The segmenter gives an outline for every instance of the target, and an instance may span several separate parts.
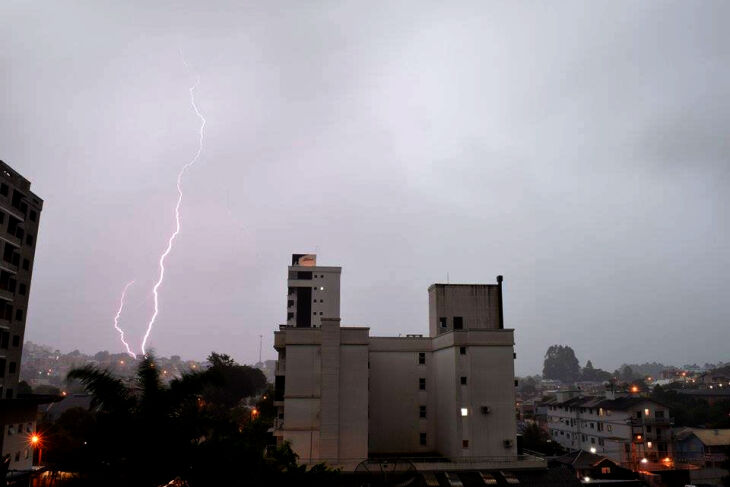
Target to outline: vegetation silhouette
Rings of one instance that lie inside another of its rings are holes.
[[[140,362],[134,379],[126,380],[116,377],[108,371],[90,365],[71,370],[67,380],[77,381],[93,396],[91,409],[70,408],[53,421],[45,421],[38,425],[44,436],[44,462],[52,470],[77,473],[76,477],[60,485],[161,486],[179,478],[179,484],[194,487],[218,485],[234,486],[277,485],[337,485],[339,473],[323,465],[307,468],[298,464],[296,456],[287,443],[277,448],[271,432],[274,415],[273,396],[260,370],[237,364],[229,356],[211,353],[207,370],[187,372],[164,385],[153,355],[149,354]]]

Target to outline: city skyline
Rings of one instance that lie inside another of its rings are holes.
[[[428,286],[441,282],[487,283],[504,274],[505,328],[515,328],[518,376],[539,372],[548,345],[571,344],[579,359],[610,370],[625,362],[703,363],[724,360],[730,311],[723,304],[730,268],[728,143],[723,131],[730,121],[730,75],[725,62],[730,38],[721,21],[730,13],[728,5],[713,1],[687,15],[686,4],[606,4],[586,12],[578,2],[544,7],[524,4],[388,5],[377,11],[353,4],[330,9],[291,3],[286,7],[223,4],[203,15],[188,1],[176,10],[133,2],[124,5],[0,5],[0,63],[6,76],[0,106],[0,158],[33,183],[33,190],[45,202],[29,306],[27,340],[70,349],[123,351],[113,324],[123,284],[137,278],[120,322],[138,344],[150,315],[157,260],[174,225],[175,177],[197,148],[198,122],[189,105],[190,78],[179,55],[180,47],[200,77],[197,100],[208,121],[206,144],[198,164],[185,175],[186,198],[181,209],[185,223],[167,262],[169,279],[160,290],[160,314],[149,345],[161,354],[200,359],[215,349],[248,364],[257,361],[259,334],[264,336],[264,359],[273,359],[272,323],[284,323],[285,265],[293,252],[317,252],[322,265],[342,266],[342,324],[371,327],[373,335],[427,332]]]

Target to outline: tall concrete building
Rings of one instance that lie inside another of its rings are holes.
[[[339,290],[341,267],[318,267],[315,255],[295,254],[289,267],[287,324],[275,332],[275,348],[278,352],[275,404],[278,416],[274,431],[279,442],[288,441],[305,464],[323,461],[349,469],[366,459],[386,456],[438,458],[438,462],[450,463],[513,459],[517,462],[514,378],[514,330],[503,328],[502,277],[497,277],[497,284],[434,284],[429,289],[429,336],[409,335],[402,337],[371,337],[368,327],[341,327]]]
[[[33,265],[41,211],[43,206],[43,201],[30,191],[30,182],[0,160],[0,379],[0,421],[3,431],[0,441],[0,450],[3,457],[10,455],[10,470],[29,470],[32,464],[32,454],[27,436],[35,430],[36,401],[17,397],[17,388],[27,315]]]

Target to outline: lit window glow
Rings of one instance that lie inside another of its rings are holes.
[[[466,408],[461,408],[461,416],[464,417],[468,416],[468,409]]]
[[[641,463],[644,464],[648,463],[648,459],[646,458],[642,458]]]

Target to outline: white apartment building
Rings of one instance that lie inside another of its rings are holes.
[[[411,457],[443,457],[453,462],[517,457],[516,440],[514,376],[514,333],[503,326],[501,275],[497,284],[434,284],[429,289],[429,336],[409,335],[402,337],[370,337],[369,327],[343,327],[340,316],[340,267],[317,267],[315,254],[294,254],[289,268],[287,322],[275,334],[275,348],[278,353],[275,383],[275,403],[278,413],[274,432],[279,442],[288,441],[303,463],[326,462],[349,469],[368,458],[388,456]]]
[[[668,408],[648,398],[634,394],[630,395],[607,392],[605,396],[579,396],[577,391],[561,391],[555,400],[547,404],[547,417],[549,432],[552,439],[570,450],[584,450],[604,456],[629,468],[650,470],[652,466],[667,466],[672,463],[671,442],[671,426],[672,422]]]

